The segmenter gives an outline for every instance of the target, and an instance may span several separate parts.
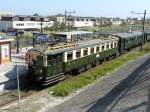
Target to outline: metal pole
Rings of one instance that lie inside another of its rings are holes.
[[[102,35],[102,17],[100,20],[100,32]]]
[[[16,45],[17,49],[17,53],[19,53],[19,41],[18,34],[18,30],[16,30],[16,42],[17,40]]]
[[[126,25],[126,32],[128,32],[128,18],[127,16]]]
[[[32,39],[33,43],[32,44],[34,48],[35,46],[35,34],[33,34],[33,38]]]
[[[43,33],[42,22],[42,18],[41,21],[41,33]]]
[[[67,31],[67,27],[66,23],[67,19],[67,11],[65,9],[65,31]]]
[[[16,65],[17,73],[17,78],[18,90],[18,102],[19,108],[19,112],[21,112],[21,104],[20,91],[20,87],[19,76],[18,69],[18,65]]]
[[[144,33],[145,23],[146,11],[145,9],[144,11],[144,15],[143,22],[142,33],[142,37],[143,35],[141,42],[141,51],[143,49],[143,45],[144,37]]]

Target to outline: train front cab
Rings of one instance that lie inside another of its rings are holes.
[[[37,50],[29,50],[26,54],[26,60],[28,64],[28,72],[27,79],[30,81],[28,82],[32,81],[30,82],[35,81],[40,82],[44,80],[46,74],[45,70],[46,72],[46,55],[41,52]]]

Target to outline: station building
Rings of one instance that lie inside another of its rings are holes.
[[[51,21],[47,18],[34,17],[30,16],[31,17],[25,16],[15,16],[11,17],[5,16],[1,18],[0,23],[0,31],[5,31],[17,29],[20,30],[27,30],[40,29],[42,26],[42,28],[51,27],[54,25],[54,21]]]

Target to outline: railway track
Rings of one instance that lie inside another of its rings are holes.
[[[2,93],[1,95],[0,93],[0,108],[7,105],[12,103],[18,100],[18,91],[17,90],[13,90],[11,91]],[[21,98],[25,98],[25,97],[29,96],[35,92],[36,91],[30,90],[28,91],[20,91],[20,94]]]

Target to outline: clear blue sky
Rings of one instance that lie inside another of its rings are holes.
[[[71,11],[75,10],[77,12],[73,15],[82,16],[103,16],[114,17],[119,16],[117,17],[122,17],[126,18],[127,16],[136,17],[141,17],[138,15],[134,15],[130,13],[132,10],[138,12],[143,12],[144,9],[146,9],[149,13],[147,16],[150,17],[150,4],[150,0],[1,0],[0,11],[12,11],[16,13],[16,14],[27,15],[31,15],[37,12],[38,13],[41,15],[52,15],[60,13],[64,13],[65,10]]]

